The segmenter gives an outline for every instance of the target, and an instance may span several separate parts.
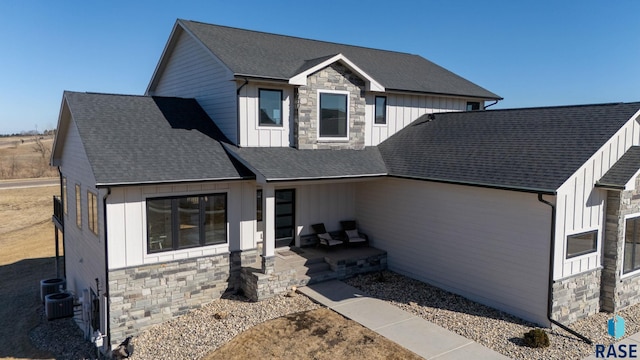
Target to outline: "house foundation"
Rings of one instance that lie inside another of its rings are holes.
[[[553,287],[552,314],[552,318],[561,323],[567,324],[594,314],[600,311],[600,293],[601,269],[596,269],[591,271],[579,274],[554,282]]]

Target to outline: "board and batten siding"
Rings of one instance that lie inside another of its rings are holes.
[[[388,138],[408,125],[419,117],[426,114],[450,111],[465,111],[468,100],[458,98],[403,94],[385,93],[367,93],[366,97],[365,120],[365,146],[376,146]],[[387,99],[387,122],[383,125],[375,124],[375,96],[385,96]]]
[[[71,119],[66,130],[64,145],[60,157],[60,171],[67,180],[67,204],[68,214],[64,215],[65,267],[67,279],[67,288],[77,294],[82,294],[83,289],[91,288],[95,291],[96,284],[94,279],[98,278],[103,285],[105,281],[105,264],[103,231],[104,227],[103,219],[102,198],[103,194],[95,189],[95,179],[77,128],[75,122]],[[87,193],[88,189],[97,195],[98,205],[98,225],[99,235],[94,234],[88,227],[88,208]],[[76,184],[80,186],[82,227],[78,228],[76,221],[77,210],[75,188]]]
[[[293,112],[293,86],[278,86],[271,84],[264,84],[249,82],[240,90],[239,105],[239,109],[240,119],[244,119],[240,123],[240,146],[245,147],[288,147],[292,145]],[[260,126],[259,121],[259,89],[278,90],[282,90],[282,126]]]
[[[179,37],[163,71],[157,74],[158,78],[156,87],[149,90],[149,95],[158,96],[167,96],[189,98],[195,98],[203,109],[222,131],[232,142],[237,143],[237,110],[236,83],[230,70],[224,66],[200,43],[184,31],[180,31]]]
[[[229,182],[132,186],[112,188],[111,194],[107,197],[108,233],[109,240],[108,255],[109,270],[155,263],[227,253],[233,250],[241,250],[255,248],[255,239],[251,239],[255,233],[255,191],[248,191],[244,182],[240,181]],[[205,195],[218,193],[227,193],[227,243],[223,244],[147,254],[146,198],[152,198]],[[251,215],[242,207],[251,207]],[[243,242],[239,239],[243,236]]]
[[[546,326],[550,242],[551,208],[539,202],[535,194],[524,193],[412,180],[388,178],[360,184],[357,188],[356,213],[360,229],[369,235],[372,245],[388,252],[388,266],[392,270],[461,295],[470,299],[516,315],[524,319]]]
[[[601,267],[601,248],[604,237],[606,219],[605,216],[607,191],[594,187],[595,183],[615,164],[629,148],[640,144],[640,126],[635,119],[631,119],[557,190],[556,242],[554,272],[554,279],[557,280]],[[586,232],[598,230],[598,238],[597,251],[587,254],[567,259],[567,236]]]

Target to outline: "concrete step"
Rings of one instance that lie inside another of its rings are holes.
[[[317,283],[329,280],[337,279],[337,273],[331,270],[324,270],[326,271],[322,271],[312,274],[306,285]]]
[[[322,262],[318,262],[309,264],[304,265],[308,269],[306,273],[307,275],[311,275],[316,273],[328,270],[330,270],[330,265],[323,261]]]

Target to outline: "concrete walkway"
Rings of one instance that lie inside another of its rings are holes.
[[[370,297],[354,288],[338,280],[333,280],[299,288],[298,291],[325,306],[395,342],[426,359],[450,360],[483,359],[510,359],[501,354],[405,311],[384,301]]]

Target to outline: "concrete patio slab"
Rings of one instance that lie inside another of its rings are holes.
[[[315,284],[310,286],[302,287],[297,290],[322,304],[330,308],[337,305],[361,299],[367,296],[363,293],[339,280],[333,280]]]

